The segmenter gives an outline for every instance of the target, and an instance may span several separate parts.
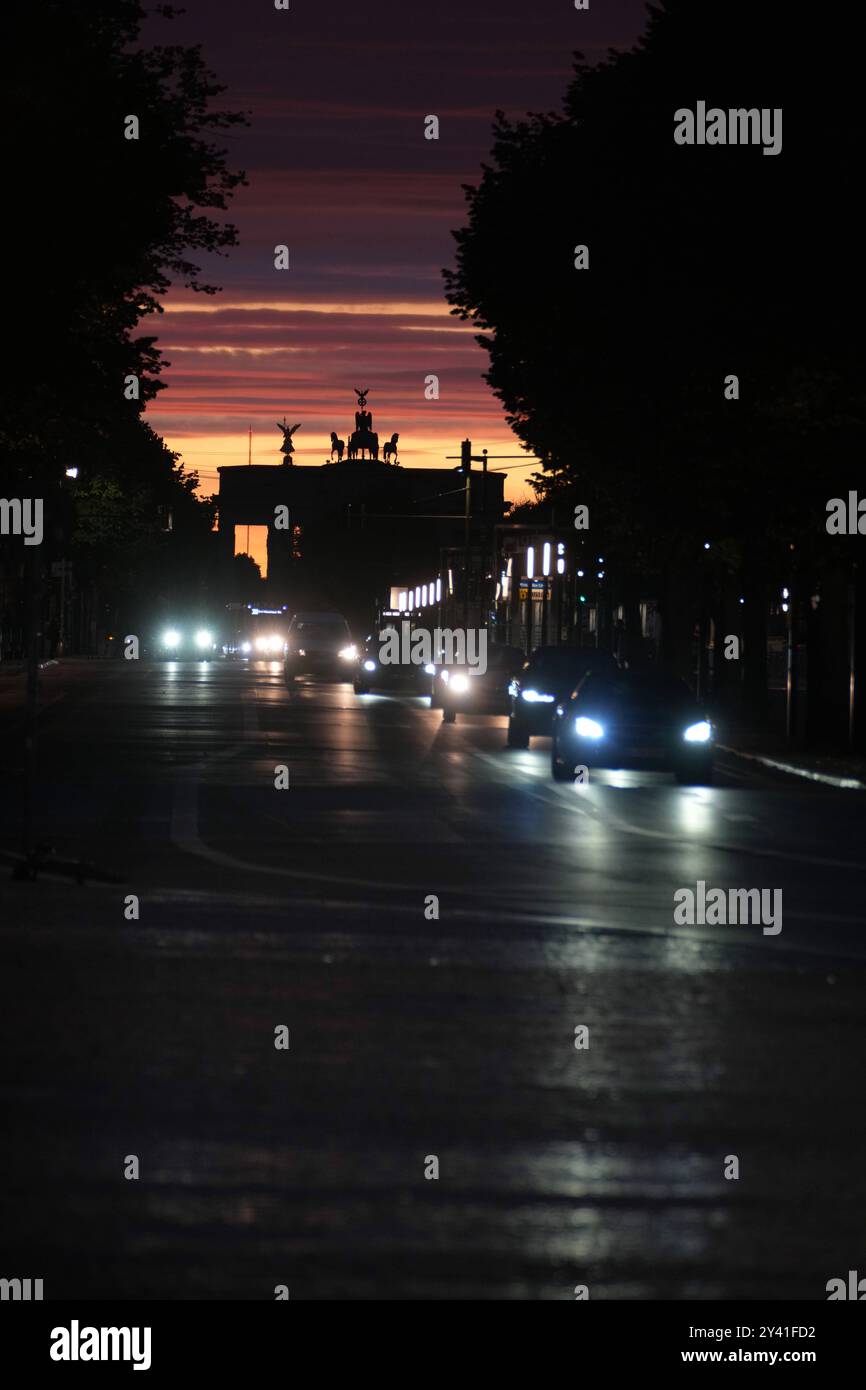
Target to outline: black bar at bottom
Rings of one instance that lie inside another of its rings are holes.
[[[575,1299],[566,1317],[544,1318],[542,1355],[537,1323],[522,1328],[509,1313],[507,1333],[497,1329],[497,1314],[476,1303],[455,1311],[420,1309],[417,1315],[422,1362],[416,1363],[405,1339],[409,1309],[402,1303],[399,1324],[385,1308],[379,1313],[365,1304],[363,1316],[349,1304],[316,1306],[292,1297],[269,1304],[246,1302],[161,1302],[3,1303],[0,1307],[0,1330],[4,1365],[21,1369],[16,1384],[29,1384],[29,1372],[47,1373],[59,1383],[82,1374],[93,1380],[107,1369],[114,1378],[140,1373],[141,1384],[170,1384],[186,1372],[219,1377],[283,1367],[287,1376],[308,1378],[313,1356],[317,1375],[343,1355],[355,1374],[399,1372],[401,1380],[423,1369],[428,1384],[436,1357],[442,1356],[443,1375],[453,1376],[458,1361],[465,1375],[468,1350],[483,1363],[486,1380],[500,1355],[515,1375],[514,1354],[525,1350],[540,1371],[539,1355],[549,1368],[554,1355],[569,1357],[575,1370],[637,1370],[646,1375],[709,1365],[796,1365],[819,1373],[824,1384],[831,1373],[856,1366],[862,1358],[866,1311],[845,1301],[788,1303],[620,1302]],[[453,1329],[465,1350],[458,1356],[448,1333]]]

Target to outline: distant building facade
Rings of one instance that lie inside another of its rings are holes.
[[[505,474],[478,470],[467,475],[458,468],[407,468],[378,457],[378,437],[372,429],[372,415],[366,409],[366,392],[358,392],[360,408],[346,450],[334,432],[331,449],[339,461],[301,466],[283,452],[286,462],[273,466],[222,466],[219,471],[218,532],[226,563],[243,547],[243,532],[247,526],[267,527],[268,587],[271,597],[292,605],[327,603],[345,611],[350,602],[371,612],[378,606],[387,606],[395,574],[409,574],[419,566],[439,574],[443,550],[464,544],[468,485],[470,528],[480,536],[503,520]],[[396,460],[399,435],[392,435],[384,447],[388,458]]]

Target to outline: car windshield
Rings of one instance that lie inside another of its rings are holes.
[[[620,706],[661,707],[680,706],[694,703],[694,699],[686,683],[679,678],[659,673],[645,674],[624,671],[614,679],[589,675],[580,688],[580,699],[587,699],[600,706]]]
[[[308,640],[346,640],[346,630],[341,623],[301,622],[296,625],[296,633]]]
[[[562,647],[544,650],[534,653],[530,660],[527,674],[556,678],[584,672],[597,654],[591,649],[582,649]]]

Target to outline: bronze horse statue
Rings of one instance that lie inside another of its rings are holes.
[[[390,441],[385,443],[383,450],[383,460],[387,462],[392,458],[396,464],[398,454],[397,443],[399,439],[399,433],[394,432],[391,437]]]
[[[330,435],[331,441],[331,459],[333,460],[335,453],[337,457],[337,461],[342,461],[345,447],[345,441],[338,438],[337,433],[333,430]]]

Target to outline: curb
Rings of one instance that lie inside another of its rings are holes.
[[[866,790],[866,783],[855,778],[835,776],[831,774],[823,773],[760,755],[748,753],[727,745],[717,743],[716,747],[729,754],[756,762],[770,768],[791,775],[797,776],[839,789],[858,790]]]

